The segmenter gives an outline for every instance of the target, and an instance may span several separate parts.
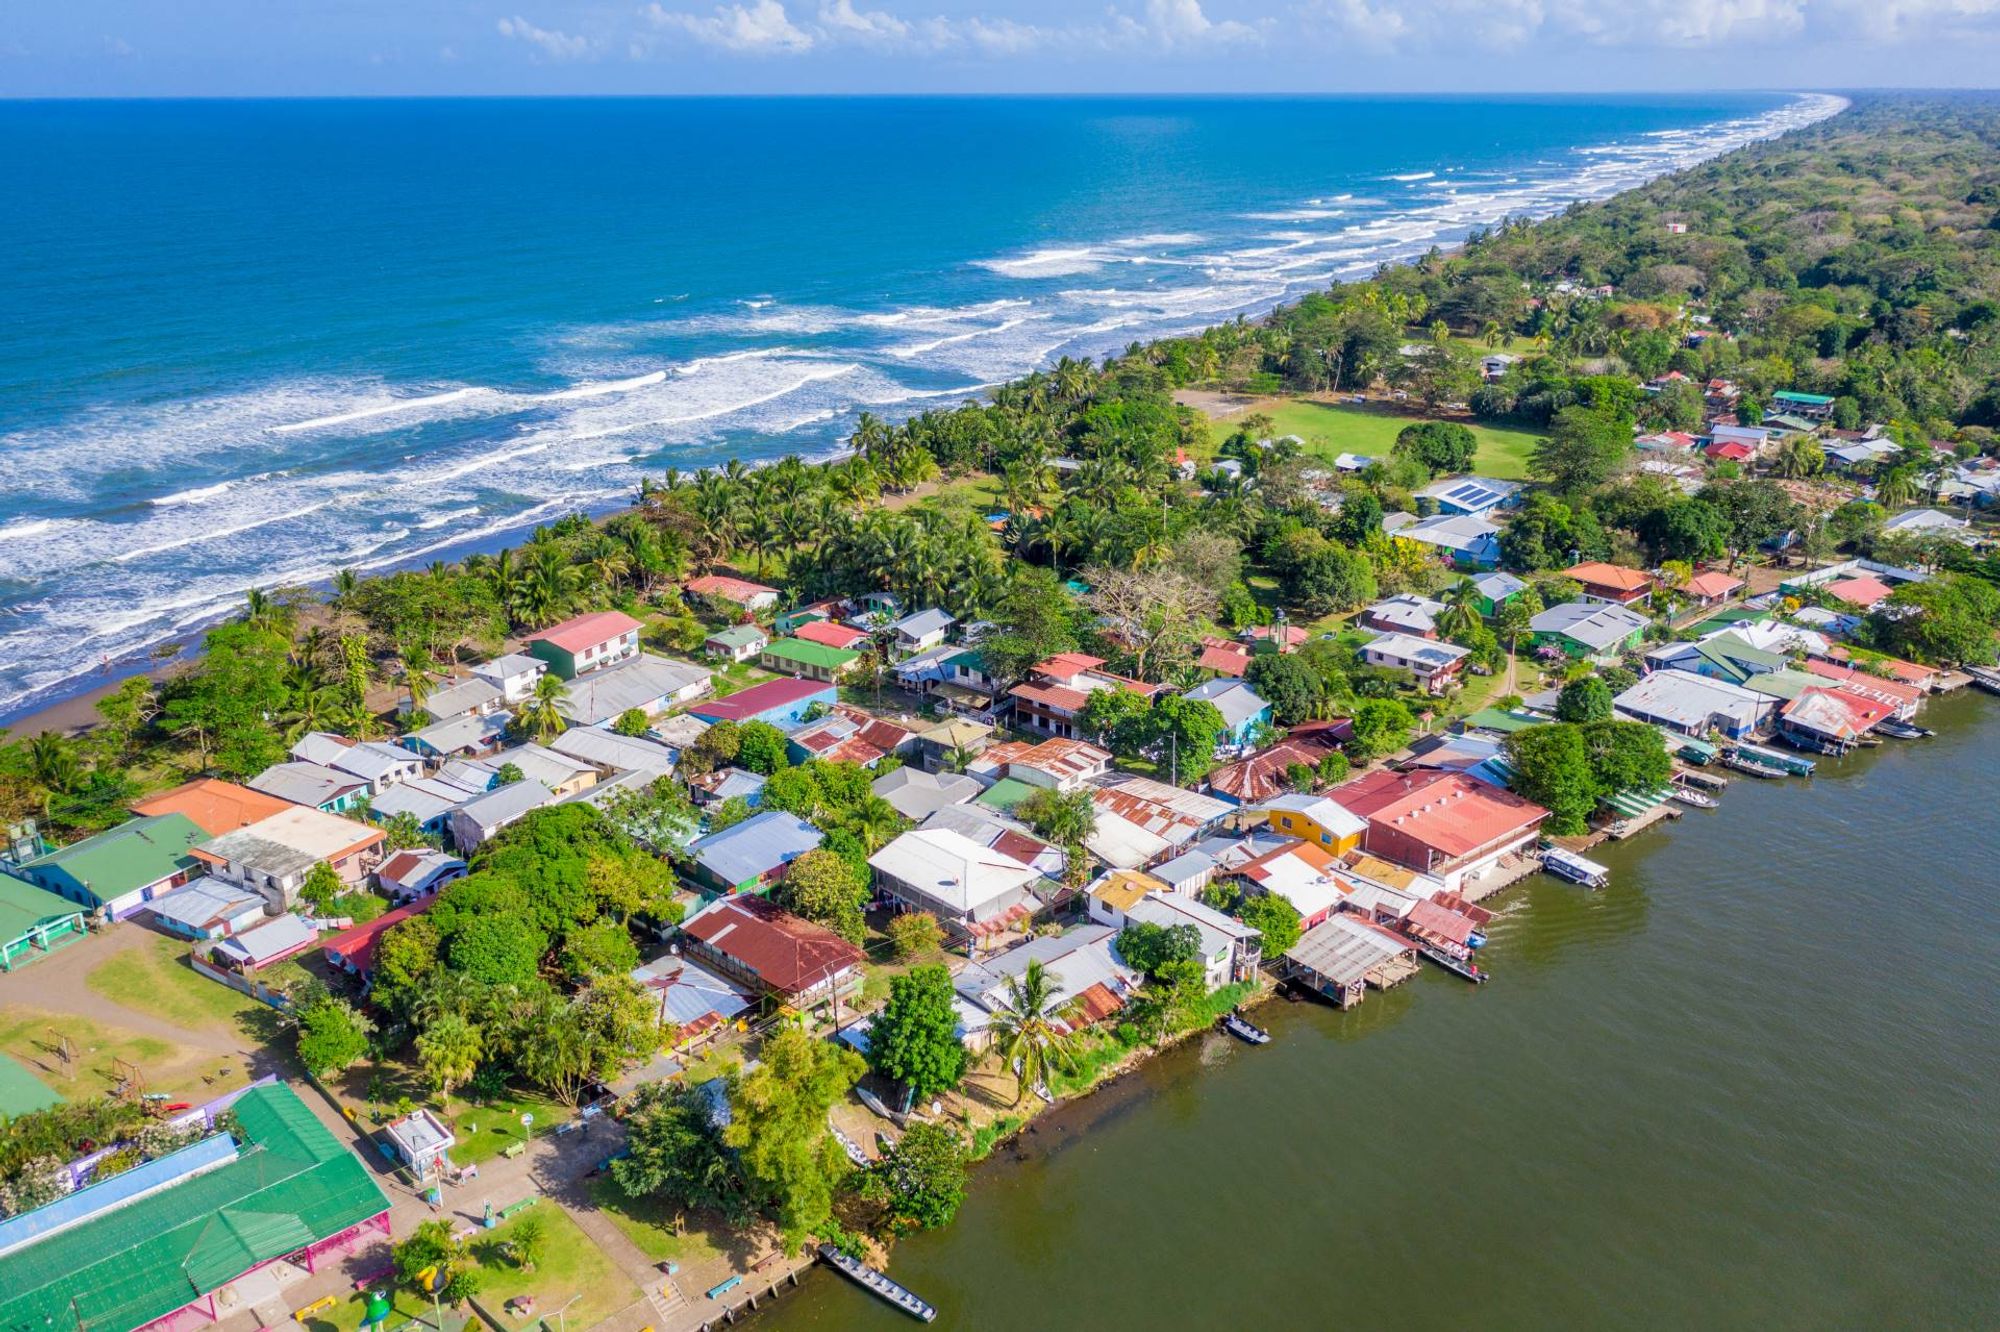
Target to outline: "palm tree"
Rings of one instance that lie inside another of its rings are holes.
[[[1449,638],[1473,633],[1482,622],[1479,606],[1480,595],[1476,583],[1469,577],[1463,577],[1443,594],[1446,610],[1437,617],[1437,628]]]
[[[517,729],[544,743],[566,729],[567,722],[558,705],[566,698],[567,683],[550,672],[539,679],[531,695],[520,704],[514,715],[514,722]]]
[[[432,691],[432,683],[429,672],[435,667],[428,653],[420,649],[405,648],[398,656],[398,668],[403,682],[408,692],[413,709],[422,709]]]
[[[1914,465],[1902,464],[1891,469],[1882,476],[1877,486],[1877,501],[1885,508],[1892,510],[1906,506],[1914,501],[1917,491],[1917,485]]]
[[[45,815],[54,796],[74,790],[82,781],[83,772],[73,745],[61,732],[45,731],[31,738],[27,745],[30,767],[36,781],[43,789]]]
[[[852,807],[840,821],[842,826],[862,842],[868,853],[872,855],[897,836],[907,825],[900,813],[884,798],[871,794]]]
[[[1073,1068],[1076,1057],[1073,1038],[1061,1015],[1066,1005],[1057,1004],[1063,988],[1038,959],[1032,960],[1021,975],[1007,977],[1004,997],[991,1022],[996,1046],[1005,1064],[1016,1072],[1017,1082],[1014,1104],[1018,1104],[1027,1089],[1042,1084],[1049,1070]]]

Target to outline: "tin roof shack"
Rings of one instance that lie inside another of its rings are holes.
[[[1384,990],[1402,982],[1417,972],[1416,945],[1391,931],[1351,913],[1340,913],[1309,929],[1284,956],[1278,970],[1287,981],[1317,993],[1346,1010],[1362,1001],[1367,984]]]
[[[686,951],[726,976],[752,986],[755,991],[801,1010],[845,995],[860,987],[864,958],[860,949],[833,932],[787,912],[759,896],[721,898],[691,916],[681,927]]]
[[[731,982],[677,953],[668,953],[632,971],[632,979],[651,996],[657,997],[659,1025],[673,1031],[673,1049],[684,1051],[723,1030],[730,1021],[753,1006],[756,1001]]]
[[[706,891],[725,894],[762,891],[780,880],[794,859],[820,846],[824,836],[818,828],[786,811],[766,810],[732,826],[697,839],[688,848],[695,880]]]
[[[223,939],[211,946],[208,952],[209,960],[223,969],[246,976],[294,957],[312,948],[318,941],[318,931],[296,914],[286,913],[266,922]]]

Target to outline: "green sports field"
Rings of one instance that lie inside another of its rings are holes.
[[[1249,409],[1272,418],[1274,435],[1297,435],[1306,442],[1307,450],[1330,458],[1344,451],[1379,457],[1389,454],[1399,431],[1425,418],[1368,407],[1331,404],[1297,399],[1271,399]],[[1479,474],[1502,479],[1525,479],[1530,455],[1541,437],[1525,430],[1468,423],[1480,443],[1474,470]],[[1242,412],[1211,422],[1211,434],[1218,443],[1230,435],[1248,412]]]

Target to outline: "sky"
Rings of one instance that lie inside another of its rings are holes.
[[[2000,0],[1110,0],[418,0],[9,0],[0,6],[0,97],[1098,92],[1463,92],[1994,86],[2000,83]]]

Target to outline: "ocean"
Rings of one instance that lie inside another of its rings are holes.
[[[1104,98],[0,102],[0,254],[0,715],[19,715],[218,618],[252,586],[296,584],[494,548],[565,512],[618,507],[649,471],[836,450],[860,411],[895,417],[950,404],[1065,355],[1101,355],[1148,337],[1197,329],[1443,244],[1506,215],[1545,215],[1838,111],[1832,96],[1736,93],[1614,98]]]

